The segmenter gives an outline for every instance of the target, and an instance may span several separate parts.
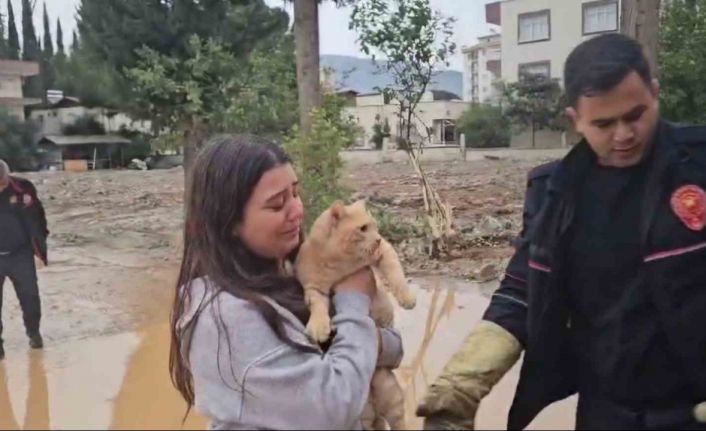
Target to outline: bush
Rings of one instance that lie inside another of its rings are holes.
[[[22,122],[5,110],[0,110],[0,158],[9,164],[11,169],[19,171],[24,170],[31,170],[35,168],[37,151],[36,142],[34,138],[36,128],[34,124],[29,122],[25,123]]]
[[[473,148],[486,148],[509,147],[511,138],[511,122],[503,114],[501,108],[488,105],[475,105],[465,112],[459,121],[459,131],[465,135],[467,146]]]
[[[377,150],[381,150],[383,148],[384,138],[389,138],[391,135],[391,131],[389,123],[386,118],[383,124],[379,120],[379,115],[376,122],[373,126],[373,135],[371,141],[374,145]]]
[[[393,244],[397,244],[405,240],[424,236],[424,225],[418,220],[410,220],[396,215],[388,208],[381,207],[369,202],[368,205],[370,211],[377,221],[380,234],[388,241]]]
[[[355,145],[359,137],[363,135],[364,131],[358,126],[354,118],[350,115],[346,115],[345,111],[346,105],[346,99],[338,95],[331,93],[324,93],[321,111],[323,118],[336,126],[342,133],[345,138],[342,149],[347,149]]]
[[[131,140],[131,144],[127,145],[123,148],[123,163],[125,167],[130,164],[131,160],[136,159],[145,160],[152,152],[151,143],[151,135],[142,132],[129,130],[125,128],[121,128],[119,135],[127,139]]]
[[[302,199],[306,210],[306,222],[307,230],[316,218],[336,200],[344,198],[347,194],[339,182],[343,165],[339,154],[350,142],[350,136],[349,132],[340,116],[332,116],[323,109],[312,111],[312,129],[309,135],[305,136],[295,127],[289,137],[285,140],[284,148],[293,159],[300,183]]]

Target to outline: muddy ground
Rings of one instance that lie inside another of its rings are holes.
[[[49,342],[123,332],[162,319],[168,311],[179,257],[182,219],[183,171],[178,168],[164,171],[101,171],[78,174],[62,172],[33,173],[25,176],[34,182],[45,205],[50,229],[50,267],[39,269],[46,335]],[[512,252],[512,241],[519,230],[526,174],[533,166],[550,160],[552,156],[539,152],[531,157],[492,159],[468,162],[430,162],[425,165],[428,175],[442,197],[452,205],[458,239],[447,257],[437,261],[427,258],[419,220],[422,197],[414,172],[406,162],[350,166],[344,176],[344,182],[356,195],[365,197],[392,217],[393,223],[414,227],[397,246],[410,276],[442,275],[455,278],[495,280]],[[6,343],[9,347],[25,341],[13,328],[21,328],[21,320],[8,285],[5,304]]]
[[[28,174],[46,207],[50,230],[50,266],[39,270],[43,310],[43,331],[47,347],[44,352],[28,353],[20,312],[9,282],[5,285],[4,332],[8,357],[0,369],[0,429],[30,427],[21,423],[21,416],[53,428],[172,428],[180,426],[184,408],[170,386],[166,366],[168,340],[166,323],[174,287],[181,239],[183,180],[182,169],[162,171],[106,171],[75,174],[61,172]],[[425,254],[423,239],[415,234],[420,229],[412,228],[396,242],[408,272],[423,293],[422,306],[399,319],[409,352],[401,372],[407,381],[420,373],[407,399],[411,403],[448,358],[480,315],[512,250],[511,243],[519,229],[526,173],[534,166],[549,160],[556,154],[526,153],[522,156],[467,162],[432,162],[425,164],[432,183],[453,208],[458,239],[447,257],[440,261],[430,261]],[[349,166],[343,178],[347,186],[379,208],[400,228],[417,225],[422,196],[412,169],[404,163]],[[502,402],[488,406],[488,426],[502,428],[513,385],[511,376]],[[423,340],[431,316],[438,311],[442,323],[428,353]],[[568,410],[561,410],[557,421],[552,415],[544,426],[571,427]],[[440,297],[437,303],[432,294],[436,287],[442,292],[458,292],[461,299],[451,305]],[[428,363],[426,376],[417,359],[423,356]],[[152,397],[153,388],[164,388],[165,396]],[[198,420],[186,425],[201,427],[205,422]],[[95,410],[86,416],[85,403]],[[479,278],[487,283],[468,283]],[[14,419],[5,425],[2,418]]]

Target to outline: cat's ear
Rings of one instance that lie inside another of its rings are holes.
[[[338,200],[333,203],[333,204],[331,208],[331,215],[335,222],[337,222],[341,220],[345,214],[345,206],[343,202],[339,200]]]

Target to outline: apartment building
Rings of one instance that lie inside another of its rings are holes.
[[[502,59],[501,76],[505,82],[515,82],[524,74],[542,74],[561,81],[565,61],[572,49],[586,39],[600,34],[620,31],[620,0],[504,0],[488,6],[492,8],[500,8],[498,25],[502,25]]]
[[[493,103],[498,102],[500,94],[496,85],[501,76],[502,51],[501,49],[502,35],[498,33],[485,36],[479,38],[477,44],[469,47],[463,48],[462,52],[464,56],[464,68],[463,97],[464,101],[475,103]]]

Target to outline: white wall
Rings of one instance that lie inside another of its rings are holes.
[[[392,136],[397,136],[398,117],[397,119],[398,106],[394,104],[382,105],[382,96],[377,100],[378,104],[372,104],[376,99],[372,96],[362,96],[357,98],[357,106],[345,108],[344,115],[352,117],[362,129],[364,134],[359,142],[360,146],[367,147],[373,146],[370,142],[373,136],[373,127],[378,120],[382,125],[387,118]],[[426,137],[425,127],[433,128],[435,120],[449,119],[454,120],[460,118],[464,111],[469,108],[470,104],[463,101],[428,101],[428,94],[418,108],[417,113],[419,118],[415,120],[415,124],[422,137]],[[438,133],[432,144],[441,144]]]
[[[566,58],[576,45],[593,36],[582,36],[582,4],[592,0],[506,0],[501,4],[502,26],[502,78],[508,82],[516,82],[518,77],[519,64],[546,61],[550,61],[550,71],[552,78],[562,79],[564,65]],[[541,42],[518,44],[518,14],[541,11],[550,8],[550,40]]]

